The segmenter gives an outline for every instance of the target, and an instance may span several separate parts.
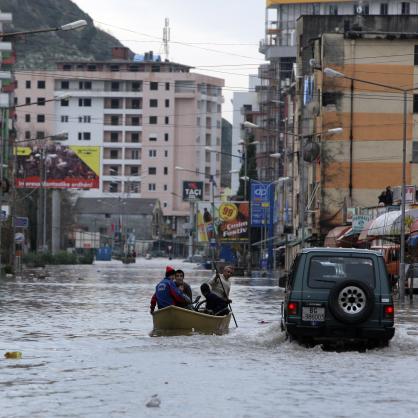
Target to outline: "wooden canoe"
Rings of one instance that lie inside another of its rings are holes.
[[[185,330],[198,332],[223,333],[228,330],[232,314],[230,313],[224,316],[216,316],[190,310],[174,306],[169,306],[165,308],[156,310],[153,315],[154,330],[162,331],[167,330]]]

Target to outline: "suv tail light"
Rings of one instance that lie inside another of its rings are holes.
[[[289,302],[287,307],[288,309],[288,314],[291,315],[296,315],[297,313],[298,308],[298,304],[295,302]]]
[[[394,316],[394,306],[392,305],[386,305],[388,306],[384,306],[384,314],[385,318],[393,318]]]

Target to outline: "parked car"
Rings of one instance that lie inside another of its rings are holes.
[[[282,328],[289,338],[297,340],[306,345],[320,344],[337,346],[349,343],[360,343],[366,347],[385,346],[394,335],[394,310],[391,285],[387,272],[383,256],[378,252],[366,250],[335,248],[308,248],[301,251],[296,258],[286,281],[286,288],[284,306],[282,310]]]

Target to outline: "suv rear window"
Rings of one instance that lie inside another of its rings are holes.
[[[368,285],[373,288],[375,287],[375,280],[374,267],[372,258],[363,257],[325,256],[313,256],[310,261],[308,275],[308,286],[314,288],[330,289],[338,282],[343,280],[350,279],[358,280]]]

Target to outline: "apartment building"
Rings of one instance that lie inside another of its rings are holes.
[[[316,142],[319,153],[317,157],[299,166],[299,172],[294,174],[295,196],[305,190],[305,216],[306,236],[323,237],[332,227],[343,224],[346,220],[347,208],[377,206],[379,194],[388,186],[399,186],[402,182],[402,146],[404,134],[404,116],[406,120],[407,157],[406,174],[407,184],[418,184],[418,147],[416,125],[418,118],[418,91],[413,90],[418,84],[418,36],[416,32],[418,16],[398,16],[394,17],[376,16],[363,16],[360,22],[355,16],[335,16],[326,18],[322,16],[306,16],[298,21],[298,36],[299,42],[297,64],[303,74],[296,84],[296,149],[300,151],[298,155],[306,155],[309,147]],[[294,219],[295,228],[300,235],[302,210],[295,200],[296,213]],[[328,68],[343,73],[347,78],[331,78]],[[406,111],[404,115],[403,90],[408,90]],[[328,130],[339,127],[343,128],[342,133],[331,135]],[[377,83],[391,88],[370,84]]]
[[[418,2],[407,2],[398,0],[384,1],[377,0],[359,1],[333,0],[300,1],[284,0],[266,0],[265,38],[261,40],[259,50],[270,63],[259,68],[259,74],[262,84],[258,89],[260,110],[262,117],[260,123],[264,145],[258,148],[258,157],[262,162],[258,169],[259,180],[272,181],[286,174],[284,168],[284,161],[271,158],[272,153],[283,153],[286,113],[283,95],[283,90],[289,87],[296,56],[296,47],[297,41],[296,24],[298,17],[311,15],[320,16],[357,16],[361,18],[370,15],[413,15],[418,14]]]
[[[17,113],[17,134],[22,139],[40,138],[61,132],[68,133],[68,145],[100,146],[101,161],[99,189],[79,192],[82,197],[120,196],[127,197],[159,198],[165,216],[170,218],[175,225],[177,217],[186,217],[190,206],[181,199],[183,180],[199,180],[205,182],[204,199],[210,199],[210,175],[219,185],[220,171],[220,154],[204,150],[208,147],[221,151],[221,116],[223,80],[191,72],[191,67],[163,60],[151,52],[141,56],[135,55],[125,48],[113,48],[113,60],[106,62],[59,62],[56,70],[21,71],[17,73],[18,87],[16,92],[18,104],[36,103],[32,106],[22,107]],[[175,170],[183,166],[183,171]]]

